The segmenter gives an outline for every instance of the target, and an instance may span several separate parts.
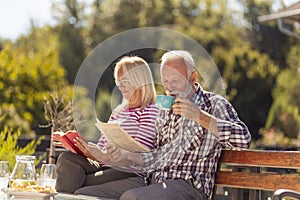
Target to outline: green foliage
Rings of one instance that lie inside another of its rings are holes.
[[[148,26],[165,27],[173,29],[191,37],[204,47],[216,63],[226,86],[226,94],[250,129],[254,140],[260,136],[257,131],[262,127],[268,128],[264,133],[273,127],[276,133],[282,133],[290,137],[296,137],[299,126],[299,45],[292,39],[279,31],[274,20],[267,23],[259,23],[256,17],[272,12],[272,6],[275,1],[260,1],[256,0],[238,1],[243,7],[241,13],[228,9],[229,0],[125,0],[103,1],[95,0],[90,3],[74,0],[63,1],[57,0],[53,2],[54,13],[57,23],[54,27],[32,28],[31,34],[21,37],[14,43],[1,40],[0,63],[0,113],[5,114],[5,119],[0,123],[0,127],[7,125],[15,130],[20,126],[28,134],[39,124],[43,124],[44,115],[42,108],[44,97],[49,97],[48,91],[51,92],[67,84],[65,77],[72,83],[84,57],[99,43],[113,35],[129,29]],[[107,120],[113,106],[109,92],[114,86],[112,76],[104,76],[100,78],[105,89],[98,91],[96,106],[97,116],[103,120]],[[144,57],[147,61],[158,63],[161,51],[153,51],[137,50],[133,53]],[[94,129],[93,120],[86,117],[87,123],[82,123],[83,132],[92,136],[97,135],[98,131]],[[86,108],[93,106],[91,102],[83,101],[79,104]],[[82,90],[83,97],[94,95]],[[162,88],[157,87],[159,93],[163,93]],[[109,68],[111,74],[113,68]],[[84,112],[84,108],[78,108]]]
[[[96,119],[94,114],[95,108],[95,102],[94,102],[89,98],[88,94],[89,94],[87,89],[83,87],[77,86],[73,88],[72,97],[72,106],[73,116],[76,120],[76,128],[85,138],[86,139],[92,141],[98,141],[99,137],[99,132],[95,126]]]
[[[84,12],[86,5],[85,3],[75,0],[69,0],[62,3],[59,1],[54,2],[52,7],[55,14],[55,18],[59,19],[60,23],[55,27],[55,31],[59,42],[59,63],[69,72],[65,75],[69,83],[74,83],[78,69],[79,69],[80,65],[86,56],[85,51],[86,46],[84,44],[83,31],[82,27],[85,22],[84,16]]]
[[[174,27],[178,30],[190,36],[201,44],[208,52],[212,57],[218,67],[226,87],[226,91],[227,97],[233,104],[238,111],[241,119],[248,125],[254,139],[259,137],[258,130],[264,126],[268,111],[271,105],[272,99],[271,94],[278,70],[278,68],[267,54],[260,53],[250,42],[247,33],[247,29],[238,26],[233,23],[233,16],[231,11],[227,7],[226,1],[219,0],[215,1],[207,0],[209,1],[191,1],[187,4],[182,3],[180,11],[176,19],[178,23]],[[210,88],[214,87],[211,84]]]
[[[64,67],[68,72],[67,77],[66,77],[69,83],[74,83],[78,69],[79,69],[80,65],[84,59],[85,55],[85,49],[82,36],[81,37],[79,28],[73,27],[65,28],[69,26],[70,25],[62,25],[58,28],[57,29],[57,33],[59,36],[60,51],[59,52],[60,64],[64,66]]]
[[[101,90],[100,92],[99,90],[96,99],[96,111],[98,119],[105,122],[108,121],[113,109],[119,105],[121,103],[122,99],[120,92],[119,93],[115,91],[112,92],[104,90]]]
[[[150,0],[146,2],[141,0],[133,0],[99,1],[95,0],[91,5],[91,13],[85,18],[81,3],[73,4],[77,1],[70,1],[65,3],[64,17],[61,17],[61,24],[65,24],[66,19],[73,15],[78,27],[83,28],[81,21],[86,23],[86,29],[78,29],[83,37],[86,36],[87,45],[86,49],[92,49],[100,42],[114,34],[133,28],[147,26],[165,26],[181,32],[191,37],[197,41],[211,54],[221,73],[223,80],[227,86],[226,90],[229,100],[231,100],[238,111],[241,117],[248,125],[252,133],[254,138],[258,137],[258,130],[263,127],[266,120],[268,111],[272,103],[272,91],[279,67],[269,58],[275,58],[277,55],[282,61],[282,49],[286,37],[282,34],[273,26],[258,24],[257,20],[257,16],[270,11],[271,1],[254,1],[241,2],[245,9],[244,16],[250,26],[240,26],[242,22],[236,23],[232,10],[228,10],[228,1],[224,0],[200,0],[174,1]],[[280,37],[278,38],[274,49],[274,38],[267,36],[268,31],[272,31],[272,35]],[[106,83],[113,84],[110,77],[105,77],[103,81]],[[74,45],[73,48],[68,47],[69,51],[77,49]],[[274,62],[280,64],[285,63],[277,60]],[[147,53],[145,57],[154,58]],[[74,6],[68,6],[71,2]],[[259,32],[259,26],[263,32]],[[259,53],[261,52],[266,52],[269,54]]]
[[[251,145],[253,145],[253,148],[264,147],[270,147],[286,149],[287,148],[298,148],[300,143],[300,139],[296,140],[289,137],[281,131],[277,129],[272,128],[267,130],[265,129],[260,130],[260,132],[261,138]]]
[[[11,172],[16,162],[16,158],[14,157],[17,155],[33,155],[37,146],[37,145],[41,144],[42,139],[44,138],[43,136],[38,138],[37,140],[33,140],[24,147],[22,148],[17,145],[17,143],[18,139],[21,134],[22,133],[18,130],[17,132],[13,132],[7,128],[4,128],[0,133],[0,142],[1,140],[0,147],[0,160],[4,160],[9,161]],[[44,156],[40,156],[35,160],[35,164],[36,166],[40,163]]]
[[[273,95],[274,101],[271,108],[269,112],[268,118],[265,129],[275,128],[283,132],[287,136],[293,138],[298,138],[300,134],[300,79],[300,60],[299,62],[300,50],[299,45],[292,48],[290,53],[288,59],[289,68],[285,69],[279,73],[276,86],[273,91]]]
[[[102,90],[101,92],[100,90],[97,96],[96,105],[96,110],[97,116],[99,120],[105,122],[108,120],[111,113],[113,109],[113,105],[112,96],[110,92]]]
[[[258,131],[262,126],[263,128],[272,100],[271,94],[278,70],[278,67],[270,60],[266,54],[261,54],[257,51],[252,49],[247,43],[243,42],[238,45],[228,48],[219,47],[214,49],[213,53],[214,59],[219,67],[224,81],[227,87],[226,90],[229,99],[237,109],[240,116],[246,123],[249,127],[251,133],[254,138],[259,138]]]
[[[278,26],[277,28],[276,20],[272,20],[268,22],[264,22],[262,23],[258,22],[258,16],[269,14],[273,12],[272,5],[276,2],[273,0],[262,1],[254,0],[248,0],[246,1],[241,1],[240,3],[244,8],[245,12],[243,13],[246,20],[248,24],[247,29],[247,38],[251,43],[252,47],[263,53],[267,53],[269,56],[279,67],[284,68],[286,67],[286,60],[287,62],[286,56],[290,48],[294,44],[294,40],[290,38],[286,35],[279,31]]]
[[[26,38],[21,38],[16,42],[16,46],[4,45],[3,49],[0,52],[0,101],[2,102],[0,106],[0,114],[5,115],[5,119],[0,122],[0,127],[2,128],[6,126],[11,128],[15,131],[20,128],[22,133],[33,134],[32,129],[36,129],[38,125],[43,123],[43,98],[48,95],[48,92],[66,83],[64,78],[65,74],[65,70],[58,64],[58,51],[57,40],[54,34],[48,34],[52,31],[46,28],[44,29],[37,29]]]

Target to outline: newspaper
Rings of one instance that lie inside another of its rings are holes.
[[[95,125],[105,137],[109,143],[111,143],[120,148],[131,152],[145,152],[149,151],[149,149],[145,147],[130,136],[119,124],[113,123],[106,123],[99,121],[101,120],[96,119],[96,121],[97,121]]]

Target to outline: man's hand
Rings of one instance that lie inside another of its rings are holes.
[[[173,112],[189,119],[194,121],[198,123],[203,127],[210,131],[218,138],[219,136],[217,125],[217,119],[213,116],[206,112],[202,110],[198,107],[192,102],[190,100],[177,97],[174,102],[175,102],[172,107],[173,108]]]
[[[193,102],[188,99],[181,98],[177,97],[174,102],[173,107],[172,105],[173,111],[173,112],[191,120],[195,121],[195,122],[199,123],[200,115],[200,110]]]

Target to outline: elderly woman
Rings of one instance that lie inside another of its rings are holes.
[[[123,99],[122,103],[113,110],[108,123],[114,122],[119,123],[122,128],[132,137],[146,148],[151,149],[154,147],[155,127],[155,122],[158,112],[158,108],[155,103],[156,92],[155,91],[152,75],[149,67],[145,60],[136,56],[130,57],[123,57],[116,65],[114,72],[114,76],[116,85],[122,93]],[[76,144],[85,153],[85,157],[71,152],[65,152],[60,155],[57,161],[57,172],[58,176],[55,189],[59,192],[64,192],[73,193],[78,189],[83,187],[97,185],[134,176],[137,176],[137,174],[111,168],[104,165],[110,163],[110,159],[106,153],[107,140],[102,134],[97,144],[87,143],[80,139],[77,139]],[[91,159],[101,163],[101,165],[96,165],[89,161]],[[54,139],[59,141],[59,138],[54,135]]]

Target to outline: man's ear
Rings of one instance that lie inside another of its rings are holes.
[[[198,80],[198,75],[197,71],[193,71],[195,72],[192,72],[190,82],[191,80],[191,84],[194,85]]]

